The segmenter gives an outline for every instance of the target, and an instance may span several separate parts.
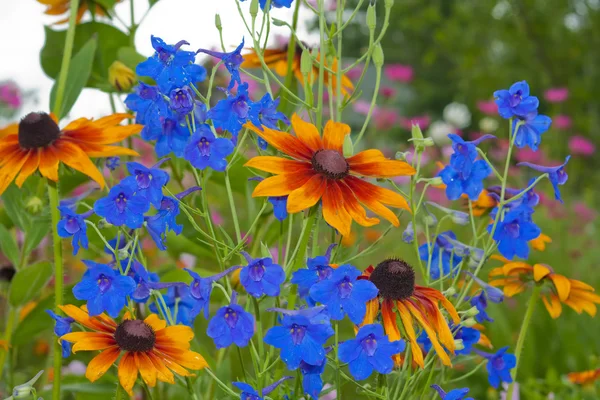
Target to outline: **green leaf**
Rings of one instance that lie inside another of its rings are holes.
[[[71,60],[64,91],[64,96],[62,100],[61,108],[58,112],[58,116],[59,120],[69,113],[90,77],[97,47],[97,41],[95,37],[92,37]],[[57,85],[58,81],[56,81],[52,88],[50,96],[50,109],[54,110],[56,98]]]
[[[12,235],[4,225],[0,225],[0,250],[11,262],[15,266],[19,265],[20,254],[19,249]]]
[[[117,55],[117,59],[134,71],[138,64],[146,60],[146,57],[138,53],[135,48],[129,47],[123,47],[118,50]]]
[[[14,185],[10,185],[1,196],[4,203],[4,207],[8,216],[14,224],[23,230],[28,231],[31,225],[31,220],[25,209],[24,199],[21,191]]]
[[[91,75],[85,87],[97,87],[106,86],[108,78],[108,69],[113,62],[117,59],[117,53],[120,48],[129,46],[129,39],[128,35],[113,26],[97,22],[89,22],[77,26],[74,41],[74,53],[78,53],[93,36],[97,39],[97,45]],[[45,34],[46,40],[40,54],[41,63],[43,71],[52,79],[56,79],[60,71],[65,40],[66,30],[56,31],[49,27],[45,27]]]
[[[9,299],[10,304],[16,307],[24,304],[36,297],[52,276],[52,265],[48,262],[40,262],[18,270],[10,284]]]
[[[271,258],[272,256],[272,255],[269,248],[266,244],[261,241],[261,257],[264,258]]]
[[[106,10],[111,10],[114,6],[117,0],[94,0],[95,4],[96,3]]]
[[[49,233],[50,229],[50,218],[45,217],[35,219],[33,225],[36,228],[28,230],[25,236],[24,247],[24,254],[30,254],[34,250],[45,236]]]
[[[152,7],[160,1],[161,0],[148,0],[149,6]]]

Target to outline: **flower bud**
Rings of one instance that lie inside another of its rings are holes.
[[[102,229],[112,227],[112,223],[111,225],[106,219],[103,219],[99,220],[97,224],[96,224],[98,229]]]
[[[344,157],[351,157],[354,153],[353,143],[350,135],[348,135],[344,138],[343,149],[343,153]]]
[[[123,92],[128,92],[132,87],[136,79],[135,73],[123,63],[119,61],[114,61],[109,68],[108,72],[109,76],[108,80],[111,85],[118,91]]]
[[[466,310],[464,314],[468,317],[474,317],[479,314],[479,310],[474,306],[467,310]]]
[[[471,317],[468,318],[461,322],[461,326],[462,325],[466,327],[472,327],[476,325],[477,323],[475,319]]]
[[[428,137],[423,140],[423,145],[426,147],[431,147],[435,145],[434,140],[432,138]]]
[[[444,293],[445,297],[451,297],[455,295],[457,291],[456,290],[454,287],[449,287]]]
[[[385,0],[384,3],[385,8],[388,9],[392,8],[394,4],[394,0]]]
[[[220,16],[221,15],[217,14],[215,16],[215,24],[216,28],[220,31],[222,30],[222,25],[221,21]]]
[[[384,61],[384,54],[382,48],[380,44],[377,44],[374,49],[372,58],[373,58],[374,65],[379,68],[383,67]]]
[[[12,394],[13,399],[31,398],[32,393],[35,393],[33,386],[43,373],[44,371],[42,370],[33,378],[27,382],[21,385],[14,387]]]
[[[418,124],[412,124],[411,133],[413,140],[421,140],[424,138],[420,127]]]
[[[403,242],[407,243],[408,244],[413,242],[414,238],[414,231],[412,222],[409,222],[403,233],[402,238]]]
[[[287,22],[279,19],[273,18],[271,20],[273,24],[274,25],[280,27],[287,26],[288,24]]]
[[[455,350],[459,351],[464,349],[465,348],[464,343],[462,339],[455,339],[454,342],[455,346]]]
[[[44,205],[42,201],[39,197],[35,196],[31,196],[26,202],[26,203],[25,207],[28,212],[35,215],[39,214],[42,210]]]
[[[311,57],[309,49],[303,49],[301,56],[300,68],[303,75],[308,75],[312,72],[313,66]]]
[[[406,155],[408,153],[399,151],[395,153],[395,160],[402,161],[406,161],[407,158]]]
[[[423,219],[424,223],[429,227],[434,227],[437,223],[438,222],[436,217],[432,214],[427,214]]]
[[[434,186],[438,186],[443,184],[443,181],[441,177],[438,176],[431,178],[429,181],[430,184]]]
[[[254,18],[257,16],[258,12],[259,4],[259,0],[251,0],[250,9],[250,15]]]
[[[366,24],[369,29],[369,30],[373,31],[375,29],[376,25],[376,18],[375,5],[370,5],[368,8],[366,15]]]
[[[122,248],[124,249],[119,249],[117,252],[119,259],[124,260],[129,258],[129,252],[127,248]]]

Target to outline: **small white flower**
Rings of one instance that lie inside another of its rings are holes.
[[[483,117],[479,122],[479,127],[482,132],[487,133],[493,133],[498,129],[499,125],[498,121],[496,119],[488,117]]]
[[[453,126],[443,121],[434,121],[430,126],[428,130],[428,134],[435,143],[435,144],[439,146],[451,143],[451,141],[448,137],[448,134],[452,133],[456,130]]]
[[[463,129],[469,126],[471,122],[471,113],[466,105],[459,103],[454,102],[447,105],[444,109],[443,114],[445,121],[452,125],[458,129]]]

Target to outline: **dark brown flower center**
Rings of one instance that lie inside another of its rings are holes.
[[[32,149],[45,147],[51,144],[60,137],[60,130],[58,126],[48,114],[42,112],[38,113],[32,112],[25,116],[19,123],[18,136],[19,146],[24,149]]]
[[[343,178],[348,175],[349,166],[343,155],[337,151],[333,150],[319,150],[312,156],[312,165],[315,170],[330,179],[338,180]]]
[[[413,294],[415,285],[415,274],[413,268],[403,260],[395,259],[387,259],[376,266],[369,279],[379,290],[380,295],[387,299],[400,300],[408,298]]]
[[[120,348],[127,351],[138,352],[146,352],[152,350],[154,346],[156,338],[155,333],[152,328],[141,320],[126,320],[117,327],[114,337]]]

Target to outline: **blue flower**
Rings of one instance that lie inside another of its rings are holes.
[[[278,129],[277,122],[281,121],[289,126],[290,122],[288,118],[281,112],[277,111],[280,101],[280,99],[273,100],[270,94],[266,93],[259,102],[255,102],[251,103],[249,117],[252,123],[261,130],[263,125],[272,129]]]
[[[280,286],[285,280],[285,274],[283,269],[279,264],[274,264],[272,258],[262,258],[252,259],[247,253],[243,253],[249,263],[240,271],[240,282],[249,294],[255,297],[259,297],[264,294],[270,296],[278,296],[280,292]]]
[[[167,115],[168,105],[157,87],[148,85],[141,81],[133,93],[128,95],[125,100],[125,104],[128,108],[136,113],[136,123],[145,125],[141,133],[141,137],[145,140],[152,140],[157,139],[155,126],[160,124],[159,117]]]
[[[403,232],[402,237],[403,242],[409,244],[413,242],[414,240],[414,230],[412,222],[409,222]]]
[[[319,394],[322,390],[324,385],[321,374],[322,375],[324,371],[326,363],[325,361],[317,365],[311,365],[301,360],[300,367],[302,375],[302,383],[304,392],[309,395],[314,399],[319,399]]]
[[[451,156],[450,163],[456,170],[463,171],[468,175],[478,154],[477,147],[480,143],[488,139],[495,138],[493,135],[485,135],[473,141],[465,141],[459,136],[455,134],[449,134],[447,137],[453,141],[452,148],[454,152]]]
[[[231,133],[235,142],[238,134],[244,123],[246,123],[249,117],[251,101],[248,95],[248,84],[245,83],[238,86],[236,96],[230,94],[227,98],[219,101],[216,105],[208,111],[207,117],[212,120],[215,128],[225,130]]]
[[[497,288],[478,278],[470,272],[466,272],[483,290],[477,295],[473,296],[470,300],[470,304],[475,307],[476,307],[479,312],[475,317],[478,322],[493,321],[487,314],[486,309],[488,305],[488,299],[495,303],[501,303],[504,299],[504,294],[502,290]]]
[[[136,73],[140,76],[147,76],[154,79],[163,93],[169,93],[173,87],[181,87],[203,81],[206,77],[206,70],[202,66],[194,64],[196,52],[180,51],[181,46],[190,44],[185,41],[181,41],[174,45],[168,45],[160,38],[153,36],[151,38],[152,45],[156,52],[153,56],[139,64],[136,69]]]
[[[159,278],[157,274],[148,272],[146,268],[141,263],[136,260],[132,260],[130,264],[129,259],[121,260],[121,270],[125,272],[129,263],[129,270],[127,274],[129,276],[134,280],[137,286],[131,297],[133,300],[139,303],[145,303],[148,299],[150,297],[151,291],[154,287],[153,284],[159,282]]]
[[[181,117],[184,117],[190,113],[194,109],[195,103],[193,94],[192,90],[189,86],[185,86],[181,88],[176,88],[171,91],[169,95],[170,103],[170,108]]]
[[[58,338],[71,332],[71,325],[74,321],[74,319],[70,317],[62,317],[56,314],[50,310],[45,310],[55,321],[54,333]],[[71,353],[71,343],[65,340],[61,341],[62,353],[62,357],[65,358],[69,357]]]
[[[237,293],[233,291],[231,302],[229,306],[221,307],[210,321],[207,330],[207,335],[213,339],[217,349],[228,347],[234,342],[238,347],[243,347],[247,346],[254,333],[255,325],[254,316],[244,310],[244,308],[236,304]]]
[[[287,7],[285,8],[290,8],[293,1],[294,0],[270,0],[271,7],[280,8]],[[259,0],[259,4],[260,4],[262,10],[264,11],[265,8],[268,0]]]
[[[190,134],[187,126],[178,121],[177,117],[174,115],[164,118],[161,117],[160,129],[161,131],[158,135],[155,146],[155,150],[158,157],[162,157],[167,155],[172,151],[176,157],[182,157],[186,146],[190,137]]]
[[[398,354],[404,350],[405,344],[403,340],[390,342],[388,338],[384,333],[383,328],[380,324],[370,324],[361,327],[357,334],[355,339],[343,342],[339,347],[339,360],[345,363],[349,363],[349,370],[353,377],[358,380],[363,380],[367,378],[372,374],[374,370],[382,374],[388,374],[393,371],[394,364],[392,356]]]
[[[90,316],[95,316],[100,314],[105,311],[112,317],[116,318],[127,302],[127,296],[131,296],[136,288],[136,283],[131,277],[122,275],[107,265],[101,264],[86,260],[84,262],[88,268],[84,274],[80,282],[73,287],[73,295],[79,300],[83,300],[87,301],[87,306]]]
[[[166,236],[169,229],[177,235],[181,234],[184,227],[176,222],[176,218],[179,214],[179,200],[168,196],[164,196],[155,215],[145,218],[148,231],[159,249],[163,251],[166,250]]]
[[[276,389],[279,385],[285,381],[294,378],[290,376],[286,376],[268,386],[262,389],[262,396],[253,388],[249,384],[242,382],[232,382],[233,385],[242,391],[240,396],[240,400],[263,400],[263,396],[267,396]]]
[[[196,315],[193,314],[193,309],[197,302],[191,295],[189,286],[182,284],[180,285],[176,284],[168,287],[167,294],[163,296],[166,306],[171,315],[174,320],[175,324],[181,324],[192,327]],[[157,306],[156,308],[156,303],[152,303],[149,308],[154,313],[159,313]],[[163,305],[159,303],[161,309],[164,314],[167,314],[167,310],[165,310]]]
[[[192,311],[192,314],[195,318],[203,309],[205,318],[208,318],[209,312],[209,307],[210,296],[212,292],[212,283],[220,279],[235,270],[239,269],[239,266],[234,266],[218,274],[207,278],[203,278],[195,272],[189,269],[185,269],[193,279],[189,287],[191,296],[195,301],[194,307]]]
[[[526,166],[540,172],[549,174],[547,175],[554,189],[555,195],[556,200],[558,200],[562,203],[563,201],[558,186],[566,183],[568,179],[568,176],[565,170],[565,166],[566,166],[571,156],[567,156],[564,163],[561,165],[553,167],[546,167],[534,164],[527,162],[523,162],[516,164],[519,166]]]
[[[298,284],[298,292],[301,297],[307,296],[312,286],[317,283],[330,278],[334,270],[333,269],[330,264],[330,260],[331,252],[336,245],[330,245],[325,255],[312,258],[308,258],[307,265],[307,269],[302,268],[294,272],[290,281],[293,284]]]
[[[87,218],[94,212],[90,211],[83,214],[78,214],[73,210],[66,206],[59,206],[58,208],[60,212],[61,218],[57,225],[57,231],[59,236],[63,238],[72,237],[73,255],[78,253],[80,244],[84,249],[88,249],[88,245],[87,230],[85,220]]]
[[[105,161],[105,164],[108,169],[112,171],[116,170],[120,165],[120,157],[116,156],[114,157],[107,157]]]
[[[268,197],[268,201],[273,205],[273,213],[276,219],[280,221],[284,221],[288,217],[287,206],[287,202],[288,196],[272,196]]]
[[[335,333],[327,319],[318,321],[314,318],[310,318],[308,314],[312,312],[312,309],[304,309],[294,315],[284,315],[282,319],[282,326],[273,326],[265,335],[264,342],[274,347],[281,349],[280,356],[282,360],[290,370],[295,370],[300,366],[301,360],[311,365],[318,365],[324,362],[326,356],[326,352],[323,346],[328,339]]]
[[[112,187],[107,196],[97,200],[94,205],[94,210],[96,214],[104,218],[111,224],[117,226],[125,225],[132,229],[140,228],[143,224],[144,220],[144,214],[150,209],[150,204],[146,198],[139,195],[135,195],[136,187],[126,180],[124,180],[119,184]]]
[[[537,97],[531,96],[529,86],[526,81],[522,81],[513,84],[508,90],[497,90],[493,95],[498,106],[499,115],[506,119],[512,118],[513,116],[524,117],[529,114],[536,111],[539,105],[539,101]]]
[[[454,246],[450,241],[456,239],[456,235],[451,231],[445,231],[439,235],[432,244],[431,249],[431,262],[429,266],[431,278],[436,279],[440,278],[440,274],[446,276],[452,272],[455,273],[458,266],[463,258],[456,254],[452,255],[452,253]],[[419,254],[422,261],[429,262],[429,247],[427,242],[419,247]]]
[[[541,233],[540,228],[531,221],[531,210],[523,207],[520,207],[509,211],[505,216],[503,220],[497,222],[496,228],[493,234],[493,238],[498,244],[498,251],[505,257],[510,260],[517,256],[524,259],[528,259],[529,251],[528,242],[533,239],[537,238]],[[488,225],[488,232],[492,232],[493,224]]]
[[[454,339],[462,339],[464,348],[460,350],[456,350],[454,354],[461,355],[465,355],[470,354],[473,350],[473,346],[479,342],[481,334],[478,330],[470,327],[460,326],[456,327],[450,321],[449,326],[453,333]],[[429,352],[431,350],[432,344],[426,332],[422,331],[417,340],[418,343],[422,345],[425,352]]]
[[[540,143],[541,143],[541,135],[549,129],[552,122],[550,117],[543,115],[538,115],[537,112],[532,112],[518,119],[513,120],[513,133],[516,129],[515,145],[519,148],[523,148],[528,145],[533,151],[537,151]],[[516,127],[518,122],[522,124],[517,128]]]
[[[505,354],[509,347],[507,346],[498,350],[496,353],[492,354],[480,351],[476,349],[475,352],[488,360],[486,367],[488,372],[488,379],[491,386],[498,388],[501,382],[512,383],[512,379],[510,370],[516,366],[516,357],[512,354]]]
[[[441,399],[442,400],[475,400],[471,397],[465,398],[468,393],[470,389],[466,388],[454,389],[447,393],[446,393],[439,385],[435,384],[430,387],[437,391]]]
[[[227,162],[226,157],[233,153],[234,145],[231,140],[224,138],[216,138],[208,125],[202,124],[196,131],[191,138],[184,151],[184,158],[190,162],[197,169],[203,170],[209,167],[216,171],[224,171],[227,166]]]
[[[223,63],[231,75],[231,80],[228,87],[228,90],[231,90],[234,86],[237,81],[238,87],[242,85],[242,83],[239,72],[239,68],[244,60],[243,56],[241,55],[241,51],[244,46],[244,37],[241,43],[233,52],[227,53],[213,51],[202,49],[200,49],[196,52],[200,53],[204,53],[210,55],[223,61]]]
[[[362,273],[351,265],[346,264],[339,267],[333,271],[329,279],[322,280],[311,287],[309,293],[312,299],[326,305],[332,319],[341,321],[346,313],[351,321],[359,325],[363,320],[366,312],[366,303],[377,296],[378,290],[376,286],[371,282],[367,280],[356,280]]]
[[[145,198],[156,208],[160,207],[163,194],[162,188],[168,183],[170,177],[168,173],[158,168],[162,163],[169,159],[163,159],[153,166],[149,168],[137,162],[127,162],[127,168],[132,177],[126,179],[131,180],[131,184],[135,187],[136,195],[140,195]]]

